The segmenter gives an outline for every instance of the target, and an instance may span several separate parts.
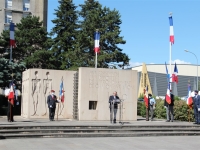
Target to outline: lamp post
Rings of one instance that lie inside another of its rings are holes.
[[[183,50],[186,52],[188,52],[192,54],[196,57],[197,63],[197,91],[198,89],[198,59],[196,55],[192,52],[187,50]]]

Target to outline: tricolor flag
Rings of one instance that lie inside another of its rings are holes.
[[[174,69],[174,73],[172,75],[172,82],[174,82],[178,83],[178,71],[176,63],[175,64]]]
[[[169,17],[170,31],[170,43],[173,44],[174,44],[174,35],[173,22],[172,16]]]
[[[167,82],[171,81],[170,80],[170,76],[168,72],[168,69],[165,61],[166,72],[167,74]]]
[[[193,101],[191,93],[191,86],[192,85],[188,84],[188,93],[187,104],[191,109],[192,107]]]
[[[59,95],[61,102],[64,102],[64,94],[65,90],[64,92],[63,80],[62,79],[60,86],[60,91]]]
[[[95,42],[94,40],[95,45],[95,49],[94,47],[95,53],[97,52],[98,54],[100,52],[100,48],[99,44],[100,40],[100,33],[97,31],[96,31],[94,36]]]
[[[170,83],[168,81],[168,86],[166,96],[165,98],[167,103],[170,104],[171,104],[171,100],[170,87]]]
[[[145,91],[144,100],[146,108],[150,107],[147,105],[149,105],[148,94],[148,86],[147,84]]]
[[[15,27],[14,23],[10,23],[10,46],[14,48],[16,47],[15,40],[14,31],[15,33],[14,28]]]
[[[14,95],[13,84],[11,84],[9,93],[8,98],[8,99],[13,106],[14,104]]]

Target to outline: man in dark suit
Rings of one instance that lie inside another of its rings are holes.
[[[50,121],[54,121],[55,111],[56,107],[56,103],[60,101],[57,100],[56,94],[55,96],[55,91],[53,90],[51,90],[51,94],[47,97],[47,102],[49,110],[49,119]]]
[[[172,123],[174,119],[173,113],[174,101],[174,96],[171,92],[173,90],[170,90],[170,92],[171,102],[169,105],[167,102],[165,97],[165,99],[164,106],[168,107],[166,108],[167,114],[167,121],[165,122],[170,122],[170,119]],[[171,117],[170,115],[171,113]]]
[[[195,96],[193,98],[193,107],[194,111],[195,123],[193,124],[200,124],[200,111],[198,111],[198,108],[200,108],[200,95],[198,95],[198,90],[195,90]]]
[[[119,101],[119,97],[117,96],[117,92],[116,91],[112,93],[114,94],[109,97],[110,109],[110,114],[112,110],[111,111],[112,105],[113,102],[114,104],[114,108],[113,113],[114,111],[114,117],[113,122],[116,123],[116,117],[118,106]],[[112,113],[111,115],[113,115]]]

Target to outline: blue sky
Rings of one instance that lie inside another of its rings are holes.
[[[176,61],[177,64],[182,63],[188,63],[195,64],[197,63],[196,59],[194,55],[190,53],[186,53],[184,50],[186,49],[194,53],[199,59],[200,53],[200,10],[199,8],[200,4],[200,0],[98,0],[103,5],[119,11],[121,15],[122,24],[121,25],[121,36],[123,36],[126,41],[126,45],[120,45],[123,50],[130,58],[130,64],[133,66],[138,65],[145,61],[146,64],[153,63],[158,64],[162,64],[169,61],[169,12],[173,13],[174,30],[175,42],[172,48],[172,62]],[[58,6],[57,0],[49,0],[48,13],[48,31],[50,31],[54,25],[54,24],[50,21],[56,17],[53,15],[54,11]],[[85,0],[72,0],[76,5],[83,4]]]

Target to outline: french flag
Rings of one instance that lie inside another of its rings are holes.
[[[15,40],[14,31],[15,33],[14,28],[15,27],[14,23],[10,23],[10,46],[14,48],[16,47]]]
[[[148,86],[147,84],[145,91],[144,100],[146,107],[147,109],[149,104],[148,97]]]
[[[191,93],[191,85],[189,83],[188,88],[188,92],[187,105],[190,107],[192,107],[193,101]]]
[[[97,31],[96,31],[94,36],[95,42],[94,40],[95,46],[94,51],[96,52],[94,53],[99,53],[100,52],[100,48],[99,44],[100,40],[100,33]]]
[[[64,90],[63,81],[61,81],[60,88],[60,93],[59,94],[61,102],[64,102],[64,93],[65,91]]]
[[[176,63],[175,64],[174,69],[174,73],[172,75],[172,82],[174,82],[178,83],[178,71]]]
[[[166,102],[169,104],[171,104],[171,100],[170,89],[170,83],[168,83],[168,86],[166,96]]]
[[[172,16],[169,17],[170,31],[170,43],[173,44],[174,44],[174,35],[173,22]]]
[[[169,82],[170,78],[170,76],[168,72],[168,69],[165,61],[166,72],[167,74],[167,82]]]
[[[14,94],[13,85],[11,84],[9,93],[8,98],[11,104],[14,105]]]

